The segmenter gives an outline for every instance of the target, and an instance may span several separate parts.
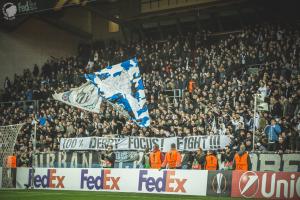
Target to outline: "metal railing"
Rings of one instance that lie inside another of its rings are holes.
[[[39,100],[25,100],[23,101],[12,101],[0,102],[0,106],[1,108],[8,107],[17,107],[23,109],[24,111],[30,109],[28,108],[32,107],[31,109],[36,112],[38,107],[37,106],[38,102],[37,101]]]
[[[182,89],[174,89],[170,90],[164,90],[164,94],[168,95],[168,97],[173,99],[173,103],[182,99],[183,95],[183,91],[185,90]]]

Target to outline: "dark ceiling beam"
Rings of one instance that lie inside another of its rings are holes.
[[[170,13],[165,16],[154,16],[150,18],[132,21],[129,22],[132,23],[150,23],[159,21],[163,21],[165,19],[171,19],[182,18],[192,16],[197,16],[199,19],[199,21],[203,20],[197,15],[209,15],[212,13],[219,13],[223,11],[232,10],[237,10],[241,7],[239,6],[228,6],[230,7],[222,8],[213,8],[205,10],[199,10],[195,8],[191,8],[185,12],[181,12],[177,13],[178,12]]]
[[[125,25],[126,23],[125,21],[121,19],[116,17],[109,14],[104,11],[100,10],[95,7],[88,5],[84,6],[83,8],[88,10],[107,20],[108,20],[120,25]]]
[[[220,9],[224,9],[224,7],[230,7],[242,4],[243,3],[248,2],[248,0],[220,0],[220,1],[202,4],[191,5],[191,6],[180,7],[172,9],[157,11],[156,12],[144,13],[134,17],[128,18],[125,20],[130,21],[134,21],[151,19],[158,18],[164,16],[174,15],[178,15],[182,13],[187,13],[192,11],[205,12],[209,11],[210,12],[213,10]]]

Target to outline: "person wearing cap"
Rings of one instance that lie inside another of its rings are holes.
[[[212,150],[208,150],[207,154],[205,158],[205,162],[204,166],[205,170],[218,170],[219,168],[218,162],[218,158],[216,156],[213,152]]]
[[[150,168],[155,169],[160,169],[163,162],[163,155],[160,150],[159,147],[159,145],[155,144],[153,148],[153,150],[150,154]]]
[[[251,162],[250,157],[247,151],[244,150],[246,149],[244,144],[243,143],[240,147],[239,151],[236,153],[234,157],[232,169],[235,170],[240,170],[247,171],[251,170],[252,166]]]
[[[176,150],[176,146],[173,142],[171,145],[171,150],[166,153],[164,161],[162,164],[161,168],[176,169],[180,169],[181,167],[181,154]]]

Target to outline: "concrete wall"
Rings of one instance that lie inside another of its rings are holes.
[[[3,83],[6,76],[12,78],[15,73],[21,74],[25,68],[33,69],[34,64],[43,65],[50,56],[57,57],[63,57],[76,55],[77,51],[78,43],[83,42],[87,43],[91,41],[82,39],[54,26],[35,18],[30,18],[22,24],[15,30],[11,32],[4,32],[0,29],[0,90],[3,89]],[[101,40],[106,41],[112,39],[124,41],[123,35],[120,27],[120,32],[111,33],[108,31],[109,21],[101,17],[96,14],[84,9],[75,7],[75,8],[66,9],[64,15],[60,20],[93,35],[92,41]]]
[[[74,36],[63,30],[54,27],[35,18],[30,18],[15,30],[15,31],[8,33],[0,31],[0,71],[1,69],[0,78],[0,89],[4,88],[3,87],[3,82],[6,76],[13,77],[14,73],[22,73],[23,69],[28,68],[32,68],[34,64],[38,64],[40,67],[50,56],[59,57],[63,57],[67,56],[76,55],[77,51],[78,43],[82,40],[79,38]]]

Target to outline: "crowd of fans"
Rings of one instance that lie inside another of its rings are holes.
[[[59,150],[59,142],[61,137],[76,137],[97,136],[118,137],[131,136],[162,137],[217,134],[228,135],[233,139],[227,150],[222,151],[222,159],[229,159],[232,151],[236,150],[241,143],[245,144],[247,152],[253,149],[260,151],[274,151],[280,153],[300,151],[300,49],[300,41],[299,28],[287,25],[278,25],[264,24],[245,28],[238,33],[226,34],[217,37],[207,31],[186,34],[169,37],[164,41],[145,40],[124,45],[116,43],[111,44],[107,47],[79,48],[79,56],[66,58],[51,58],[42,66],[35,65],[33,70],[24,70],[23,74],[16,74],[13,80],[5,79],[2,101],[15,101],[9,104],[3,103],[0,109],[0,124],[5,125],[25,122],[18,137],[15,149],[19,159],[19,165],[28,165],[32,151],[31,137],[34,125],[34,119],[38,119],[37,134],[37,148],[39,152],[49,152]],[[138,57],[140,70],[141,70],[151,118],[151,128],[140,128],[136,125],[129,122],[109,105],[104,102],[101,106],[101,114],[96,114],[87,112],[53,100],[52,95],[55,91],[61,92],[80,85],[84,82],[83,74],[129,59],[135,55]],[[268,110],[260,111],[254,117],[254,97],[256,93],[260,94],[259,98],[268,103]],[[168,91],[178,90],[183,94],[173,98]],[[253,132],[256,128],[255,141],[253,145]],[[30,103],[15,102],[37,100]]]

